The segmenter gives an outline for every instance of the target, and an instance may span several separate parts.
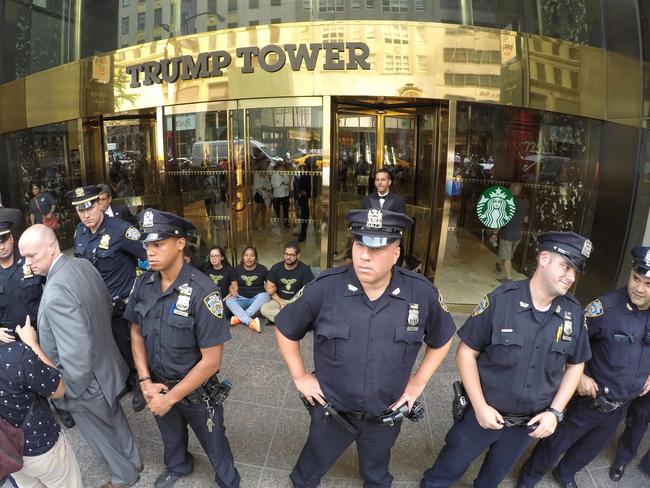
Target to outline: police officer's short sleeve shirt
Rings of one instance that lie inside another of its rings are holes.
[[[472,349],[480,353],[477,360],[483,393],[487,403],[502,413],[527,415],[537,413],[549,407],[559,387],[566,364],[578,364],[589,360],[591,353],[582,308],[577,300],[569,294],[555,298],[547,312],[538,313],[533,309],[528,280],[504,284],[488,295],[479,303],[470,317],[457,333],[462,341]]]
[[[585,373],[595,380],[601,392],[611,401],[628,401],[636,397],[642,392],[645,382],[650,374],[650,345],[644,340],[650,331],[650,310],[640,310],[630,301],[626,285],[591,302],[585,309],[585,313],[593,356],[585,365]]]
[[[126,319],[138,325],[140,333],[143,336],[150,370],[159,376],[169,379],[181,379],[202,359],[200,349],[218,345],[230,340],[230,327],[223,315],[223,304],[217,287],[206,275],[189,265],[184,264],[175,282],[165,292],[161,291],[159,272],[148,271],[137,279],[124,314]]]
[[[327,400],[341,411],[362,411],[378,416],[401,396],[408,382],[419,350],[423,342],[435,348],[445,345],[455,333],[455,326],[443,300],[434,286],[420,275],[395,267],[388,287],[381,297],[371,302],[364,293],[352,266],[326,271],[305,287],[296,300],[284,307],[276,319],[276,327],[288,339],[301,340],[309,330],[314,330],[314,358],[317,377]]]

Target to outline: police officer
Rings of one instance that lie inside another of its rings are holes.
[[[217,287],[206,275],[184,262],[183,255],[188,231],[195,228],[190,222],[173,214],[152,209],[148,209],[139,215],[143,239],[151,268],[137,279],[124,315],[131,323],[133,352],[140,381],[149,409],[154,415],[163,439],[165,471],[155,480],[155,488],[169,488],[181,477],[192,473],[193,459],[188,450],[188,422],[204,448],[215,471],[215,480],[220,487],[239,487],[240,476],[235,467],[223,423],[223,406],[213,400],[214,387],[219,384],[216,375],[220,366],[224,342],[230,339],[229,323],[223,318],[223,304]]]
[[[551,435],[562,420],[565,407],[571,398],[581,377],[585,361],[591,357],[582,307],[568,291],[574,282],[576,270],[583,272],[591,250],[591,242],[572,232],[547,232],[538,237],[537,269],[531,279],[505,283],[482,300],[458,333],[461,339],[456,358],[462,381],[471,404],[462,418],[453,425],[446,437],[446,443],[432,467],[424,473],[420,488],[448,487],[460,480],[471,462],[487,449],[484,462],[474,483],[475,487],[497,487],[521,455],[534,440]]]
[[[33,274],[29,266],[24,265],[24,259],[19,255],[11,231],[13,222],[7,221],[0,221],[0,341],[6,342],[15,340],[14,333],[16,326],[24,324],[28,314],[32,324],[36,326],[38,308],[42,292],[43,278]]]
[[[294,487],[305,488],[316,487],[323,476],[347,447],[356,440],[359,456],[359,471],[366,487],[390,487],[393,479],[388,470],[390,451],[401,429],[401,422],[385,424],[380,420],[405,404],[411,408],[450,348],[455,325],[439,291],[422,276],[396,266],[402,232],[413,221],[404,214],[376,209],[350,210],[347,216],[353,238],[352,265],[327,270],[305,287],[292,303],[287,304],[276,318],[276,337],[297,389],[310,406],[311,421],[308,439],[290,476]],[[300,351],[300,341],[310,329],[314,331],[315,375],[306,372]],[[415,374],[410,374],[423,340],[427,346],[426,353]]]
[[[116,343],[130,370],[127,381],[133,392],[132,407],[137,412],[144,408],[145,402],[137,382],[136,373],[131,351],[130,336],[130,328],[128,322],[122,317],[127,300],[135,279],[138,259],[146,260],[146,253],[139,239],[140,235],[139,231],[123,220],[105,215],[98,201],[101,186],[78,187],[66,194],[75,208],[81,222],[77,226],[74,237],[74,257],[85,258],[95,265],[102,277],[113,300],[112,332]]]
[[[593,460],[607,444],[623,419],[629,402],[640,395],[646,394],[650,388],[650,331],[646,325],[650,316],[650,247],[637,246],[632,251],[634,261],[627,285],[596,299],[586,307],[585,311],[592,354],[592,358],[585,364],[585,371],[578,386],[577,395],[569,405],[565,418],[555,433],[538,444],[522,470],[519,484],[521,488],[534,486],[556,463],[561,454],[566,453],[553,472],[554,477],[566,488],[576,487],[575,474]]]
[[[621,294],[619,301],[620,324],[616,324],[619,336],[623,333],[634,332],[634,343],[615,344],[619,347],[634,348],[635,356],[626,351],[624,356],[612,358],[613,364],[617,365],[623,362],[633,376],[629,381],[635,380],[633,385],[638,392],[645,367],[645,373],[649,375],[648,366],[650,359],[650,247],[637,246],[632,249],[633,262],[631,274],[627,289],[627,296]],[[619,439],[616,459],[609,472],[610,480],[617,482],[623,476],[627,464],[634,458],[646,432],[650,418],[650,375],[642,388],[641,395],[630,403],[627,414],[625,431]],[[639,470],[650,477],[650,449],[639,462]],[[610,314],[606,304],[603,300],[605,306],[602,312],[603,320]],[[619,372],[624,376],[627,370],[623,367]],[[594,313],[599,309],[596,305]],[[639,365],[638,372],[634,369]]]

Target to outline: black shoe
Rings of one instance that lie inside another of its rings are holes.
[[[61,420],[61,421],[66,428],[72,428],[75,426],[75,422],[72,416],[69,411],[65,410],[62,410],[58,409],[57,411]]]
[[[502,271],[502,264],[501,266],[500,262],[496,262],[495,265],[495,270],[496,274],[500,274]]]
[[[154,486],[156,488],[167,488],[171,487],[181,478],[188,475],[176,475],[166,470],[161,474],[159,475],[155,481]]]
[[[621,479],[625,472],[626,464],[618,462],[616,462],[610,466],[609,473],[609,477],[613,482],[617,482]]]
[[[132,401],[132,407],[135,412],[141,411],[146,407],[146,402],[144,398],[140,388],[136,387],[134,390]]]
[[[573,480],[567,482],[560,479],[557,472],[557,469],[554,469],[552,473],[554,479],[560,484],[562,488],[578,488],[578,486],[576,482],[572,479]]]

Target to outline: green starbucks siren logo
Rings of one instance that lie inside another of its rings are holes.
[[[483,191],[477,205],[477,215],[482,224],[489,228],[497,229],[503,227],[511,220],[515,213],[515,204],[514,199],[510,191],[506,188],[502,186],[492,186]]]

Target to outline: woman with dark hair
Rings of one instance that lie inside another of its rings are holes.
[[[229,296],[231,288],[237,288],[237,279],[234,268],[229,263],[224,250],[221,246],[213,246],[209,252],[208,262],[203,266],[202,271],[219,287],[222,298],[222,300],[226,300]]]
[[[260,309],[262,305],[270,300],[270,296],[265,290],[265,281],[269,270],[257,262],[258,257],[256,248],[247,245],[242,254],[242,259],[239,265],[235,268],[236,286],[230,289],[230,297],[226,299],[226,305],[233,314],[231,325],[236,325],[240,323],[244,323],[257,332],[261,332],[261,324],[259,318],[252,318]]]

